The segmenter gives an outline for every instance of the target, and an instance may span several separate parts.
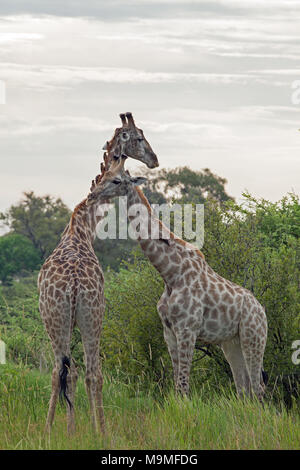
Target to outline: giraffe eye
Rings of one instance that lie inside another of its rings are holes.
[[[128,132],[122,132],[120,136],[120,137],[123,142],[127,142],[130,138],[130,136]]]
[[[122,181],[118,179],[114,179],[112,182],[114,183],[112,184],[120,184],[121,182]]]

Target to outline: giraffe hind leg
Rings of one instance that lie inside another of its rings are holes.
[[[45,430],[45,432],[50,432],[54,419],[57,401],[58,399],[60,386],[59,379],[59,372],[60,364],[55,364],[55,365],[52,372],[52,390],[49,405],[46,423]]]
[[[85,379],[85,384],[90,406],[91,419],[93,430],[98,433],[99,426],[102,433],[105,429],[103,404],[102,397],[102,387],[103,381],[99,356],[99,346],[102,323],[102,317],[104,308],[104,304],[99,301],[99,305],[96,307],[88,306],[88,297],[78,311],[76,321],[81,333],[84,351],[86,372]]]
[[[67,405],[67,413],[68,433],[72,435],[75,431],[75,397],[76,387],[78,376],[74,361],[75,360],[71,359],[70,370],[70,374],[68,374],[67,379],[67,391],[69,400],[71,404],[71,406]]]
[[[245,394],[249,396],[251,392],[251,384],[249,375],[246,364],[244,358],[241,346],[239,337],[238,336],[228,341],[222,343],[221,347],[224,354],[230,366],[233,376],[237,393],[241,397]]]
[[[247,333],[244,331],[241,323],[240,333],[241,341],[241,345],[245,361],[249,375],[251,384],[251,392],[254,393],[259,400],[262,401],[265,389],[266,375],[263,370],[263,359],[266,342],[266,335],[262,335],[256,328],[250,329],[248,327]]]
[[[265,388],[265,384],[263,378],[262,371],[264,347],[262,350],[257,350],[250,345],[247,344],[242,346],[243,352],[249,375],[251,384],[251,393],[256,395],[259,400],[262,401],[264,393]]]

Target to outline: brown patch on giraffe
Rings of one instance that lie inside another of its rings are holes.
[[[234,318],[236,314],[236,310],[235,306],[231,306],[229,310],[229,314],[232,320]]]
[[[191,267],[190,261],[188,259],[184,261],[181,266],[181,272],[184,272],[190,269]]]
[[[212,298],[206,293],[205,294],[203,298],[203,301],[204,305],[205,305],[209,307],[214,307],[215,305],[215,304]]]
[[[226,313],[228,309],[227,305],[226,305],[222,303],[222,305],[221,303],[218,307],[219,311],[223,314],[227,314]]]
[[[199,271],[199,264],[194,260],[192,260],[192,265],[197,273],[198,269]]]
[[[222,302],[226,303],[228,304],[233,302],[233,299],[231,295],[226,291],[222,294]]]
[[[66,282],[61,280],[60,280],[58,281],[57,281],[55,285],[56,285],[56,288],[61,289],[66,287]]]
[[[186,284],[185,278],[182,277],[176,280],[175,288],[178,290],[181,290]]]
[[[195,326],[196,322],[195,318],[191,317],[186,323],[187,328],[188,327],[192,327],[191,328]]]
[[[218,319],[218,312],[217,308],[213,308],[210,312],[210,315],[211,319],[216,320]]]
[[[195,299],[193,299],[191,307],[191,311],[195,312],[198,309],[202,307],[202,303],[199,301]]]
[[[48,294],[51,298],[52,297],[54,292],[54,288],[53,285],[50,285],[49,289],[48,290]]]
[[[192,281],[194,278],[196,274],[194,270],[192,270],[188,271],[185,275],[186,280],[188,287],[192,282]]]
[[[228,282],[227,287],[227,288],[230,294],[233,295],[234,295],[234,289]]]
[[[170,256],[170,260],[175,263],[178,264],[180,260],[179,255],[174,253],[175,254],[171,254]]]
[[[180,308],[179,306],[175,304],[176,305],[172,305],[170,308],[171,315],[175,316],[180,312]]]
[[[219,282],[217,285],[220,292],[222,293],[225,289],[225,288],[224,284]]]
[[[205,326],[208,330],[212,332],[216,332],[218,329],[218,323],[215,321],[208,320],[207,322],[206,320]]]

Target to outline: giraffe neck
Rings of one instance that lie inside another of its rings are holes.
[[[153,265],[159,272],[163,278],[166,284],[170,285],[174,283],[176,279],[180,274],[180,251],[176,242],[174,234],[162,224],[154,214],[148,201],[142,191],[138,188],[132,186],[127,195],[127,202],[128,218],[131,223],[135,219],[135,215],[132,215],[130,208],[137,204],[142,205],[145,215],[147,212],[148,216],[139,218],[139,235],[137,239],[143,251]],[[153,237],[152,229],[154,226],[159,227],[160,234],[154,238]]]
[[[66,237],[77,238],[86,242],[91,245],[92,245],[96,235],[96,227],[100,219],[100,218],[97,214],[98,204],[93,204],[89,206],[86,206],[86,200],[84,200],[76,206],[71,217],[70,221],[63,234],[62,238]]]

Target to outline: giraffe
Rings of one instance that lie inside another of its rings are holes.
[[[157,305],[157,310],[162,322],[164,336],[173,366],[175,389],[185,395],[189,393],[189,376],[196,339],[200,339],[203,343],[219,345],[230,365],[238,395],[256,395],[261,401],[264,393],[263,371],[262,371],[264,351],[267,337],[267,321],[264,309],[250,291],[222,277],[210,267],[202,253],[191,244],[184,241],[175,235],[157,219],[141,189],[136,187],[146,179],[134,179],[120,166],[118,177],[107,172],[93,188],[87,199],[87,204],[94,204],[103,198],[112,197],[116,195],[127,195],[128,214],[130,207],[145,207],[149,217],[139,218],[140,230],[137,238],[144,253],[163,278],[165,285],[165,289]],[[151,237],[151,228],[158,225],[160,229],[160,236]],[[127,218],[132,221],[133,216]]]
[[[87,207],[85,199],[76,206],[69,223],[65,229],[58,245],[42,266],[38,278],[39,300],[39,310],[47,332],[50,338],[54,354],[55,362],[52,374],[52,389],[45,430],[50,431],[54,418],[57,401],[59,394],[68,402],[67,413],[68,432],[73,433],[75,429],[75,423],[74,400],[77,380],[78,376],[74,362],[70,357],[70,345],[72,332],[76,323],[79,328],[83,342],[86,370],[85,383],[90,405],[92,425],[95,432],[99,429],[104,432],[105,427],[102,397],[102,387],[103,381],[99,357],[99,343],[105,306],[104,295],[104,280],[102,270],[92,246],[95,236],[96,226],[101,217],[97,215],[98,205]],[[142,130],[135,127],[134,121],[131,113],[120,114],[123,128],[117,128],[111,141],[107,143],[110,153],[105,155],[105,164],[101,163],[102,171],[112,169],[115,163],[114,152],[125,151],[134,158],[144,162],[150,167],[158,166],[157,157],[144,137]],[[91,188],[101,179],[102,175],[98,175]]]
[[[76,207],[58,245],[42,266],[38,279],[40,314],[52,345],[55,363],[52,373],[52,390],[46,424],[46,430],[50,431],[54,418],[56,405],[59,393],[65,398],[68,404],[67,410],[68,432],[72,434],[75,430],[74,396],[78,376],[74,362],[70,357],[70,347],[72,332],[76,323],[80,331],[83,343],[86,369],[85,383],[90,405],[92,424],[93,428],[96,432],[100,423],[100,429],[104,432],[104,417],[102,399],[102,385],[103,381],[99,359],[99,342],[105,305],[104,298],[104,279],[102,270],[92,246],[99,217],[96,213],[97,205],[86,207],[86,200],[82,200]]]

